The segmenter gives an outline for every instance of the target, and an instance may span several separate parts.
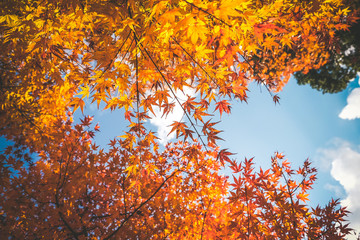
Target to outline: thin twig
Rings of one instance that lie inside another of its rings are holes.
[[[126,38],[120,47],[117,51],[115,55],[110,62],[102,72],[100,76],[98,77],[101,78],[105,73],[111,66],[114,62],[120,52],[127,41],[130,35],[131,35],[131,31],[130,31]]]
[[[185,2],[199,10],[207,14],[216,19],[227,26],[231,28],[233,26],[220,19],[207,11],[197,6],[192,3],[189,2],[185,0]]]
[[[153,194],[138,206],[133,212],[129,214],[129,216],[125,218],[123,222],[108,236],[103,239],[106,240],[107,240],[114,236],[125,224],[128,220],[129,221],[132,216],[136,213],[145,205],[156,195],[169,179],[173,177],[178,171],[177,169],[175,172],[174,172],[163,181],[159,187],[155,190]]]
[[[249,204],[248,194],[247,187],[245,184],[245,194],[247,209],[248,216],[247,223],[247,229],[248,233],[247,234],[247,238],[249,239],[251,232],[250,226],[251,216]]]
[[[205,223],[206,217],[210,206],[212,201],[212,198],[209,202],[208,208],[204,215],[203,220],[201,234],[201,238],[200,239],[202,240],[203,239],[203,235]]]
[[[294,205],[294,203],[292,195],[293,194],[290,190],[289,182],[284,173],[283,172],[281,173],[286,183],[291,203],[291,211],[294,217],[295,214]],[[297,223],[292,219],[293,220],[292,223],[294,232],[296,232],[297,227]]]
[[[141,138],[140,118],[140,112],[139,107],[140,99],[138,77],[138,55],[138,40],[134,31],[135,47],[136,49],[135,54],[135,76],[136,82],[137,100],[137,120],[138,130],[138,134],[139,148],[140,146],[139,153],[139,161],[141,165],[141,152],[142,145],[140,144]]]
[[[143,46],[141,43],[139,43],[139,48],[141,52],[142,50],[140,47],[141,46],[146,54],[154,65],[157,70],[169,88],[174,97],[179,105],[182,109],[190,123],[194,129],[199,138],[203,145],[207,152],[208,150],[201,136],[195,126],[195,125],[188,114],[185,110],[180,101],[176,95],[174,91],[164,75],[161,71],[158,66],[150,55],[148,51]],[[135,37],[137,38],[135,31]]]
[[[256,74],[256,70],[254,66],[250,64],[250,62],[248,60],[243,54],[239,53],[239,54],[251,68],[254,72],[256,78],[257,77],[260,82],[263,83],[266,89],[269,93],[272,98],[273,96],[273,95],[271,91],[267,85],[266,86],[265,80],[262,79],[258,74],[257,72]]]
[[[200,68],[200,69],[204,71],[206,75],[210,78],[217,87],[220,88],[220,87],[217,82],[218,81],[215,81],[213,77],[211,77],[207,71],[194,59],[194,57],[189,54],[186,50],[186,49],[183,48],[183,46],[181,46],[179,42],[173,37],[172,38],[179,47],[194,61]]]

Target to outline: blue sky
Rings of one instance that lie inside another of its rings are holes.
[[[309,87],[296,85],[296,79],[291,79],[280,94],[280,105],[275,105],[265,90],[256,85],[252,86],[249,96],[248,104],[237,104],[233,106],[232,115],[223,117],[221,126],[224,130],[224,137],[227,141],[222,144],[238,154],[238,158],[255,157],[257,163],[262,166],[269,166],[270,158],[275,151],[283,152],[294,166],[299,165],[308,157],[318,169],[318,179],[310,195],[311,205],[316,206],[317,204],[324,205],[332,198],[343,198],[342,204],[347,206],[354,212],[350,217],[353,227],[360,231],[360,206],[357,202],[360,197],[360,120],[359,101],[360,97],[359,88],[359,78],[349,84],[348,88],[339,94],[324,94]],[[346,179],[347,175],[352,177]]]
[[[318,179],[311,194],[312,205],[323,204],[332,198],[344,198],[348,197],[344,187],[331,175],[331,171],[340,173],[331,168],[338,158],[346,157],[334,154],[348,148],[354,151],[354,155],[359,152],[360,140],[360,119],[358,118],[352,120],[339,118],[339,115],[347,104],[347,98],[354,89],[359,86],[358,79],[352,82],[346,90],[337,94],[323,94],[306,86],[298,86],[295,79],[291,79],[280,94],[280,105],[275,105],[265,90],[260,91],[258,86],[254,85],[249,94],[248,104],[237,104],[233,106],[232,115],[223,117],[221,127],[225,131],[223,135],[226,140],[222,145],[238,153],[238,158],[253,157],[260,166],[269,166],[271,157],[275,151],[283,152],[294,167],[299,165],[308,157],[318,169]],[[360,165],[352,165],[339,174],[332,174],[339,178],[348,170],[360,178]],[[355,210],[358,219],[360,219],[360,209],[358,206]],[[360,190],[360,182],[355,178],[357,184]],[[343,161],[353,163],[347,159]],[[360,163],[360,158],[355,160]]]
[[[275,105],[264,88],[254,84],[250,89],[248,104],[241,103],[233,105],[232,114],[228,116],[223,116],[220,127],[224,130],[223,138],[227,140],[221,145],[237,153],[239,159],[246,157],[254,157],[258,165],[265,167],[270,166],[270,158],[276,150],[283,153],[296,168],[308,157],[318,169],[318,178],[310,195],[311,206],[326,204],[332,198],[342,198],[342,204],[347,206],[353,212],[349,218],[352,227],[360,231],[360,205],[358,200],[360,198],[360,97],[358,76],[343,92],[336,94],[324,94],[307,86],[300,86],[296,84],[296,80],[292,78],[279,95],[281,97],[279,105]]]
[[[337,94],[324,94],[307,86],[300,86],[296,84],[296,80],[292,78],[280,94],[280,104],[275,105],[264,87],[254,84],[250,86],[248,104],[234,101],[232,107],[232,113],[228,115],[224,114],[218,128],[224,131],[221,137],[226,140],[220,143],[223,148],[228,148],[233,152],[237,152],[236,158],[241,161],[245,157],[255,157],[256,164],[265,168],[270,166],[270,158],[276,151],[283,152],[296,169],[308,157],[318,169],[318,178],[313,189],[310,193],[310,205],[315,206],[319,204],[323,206],[332,198],[339,198],[343,200],[342,204],[347,206],[353,212],[349,218],[352,227],[360,231],[360,205],[356,199],[360,199],[360,153],[360,91],[358,77],[349,84],[347,89]],[[155,118],[152,123],[158,126],[159,131],[165,131],[166,121]],[[177,109],[174,114],[177,121],[182,117],[181,109]]]
[[[270,157],[277,151],[284,153],[294,167],[298,167],[306,158],[310,158],[313,163],[318,169],[318,179],[313,189],[310,193],[311,206],[324,205],[332,198],[342,198],[342,204],[347,206],[353,213],[350,217],[352,227],[360,231],[360,202],[356,199],[360,199],[360,93],[359,78],[357,77],[343,92],[336,94],[323,94],[306,86],[300,86],[296,84],[296,79],[291,79],[280,94],[280,104],[275,105],[264,87],[254,84],[250,88],[248,103],[233,101],[232,111],[230,115],[223,114],[218,128],[224,131],[221,136],[225,140],[219,143],[224,148],[228,148],[233,152],[238,153],[234,157],[241,161],[245,157],[255,157],[256,164],[265,168],[270,166]],[[128,124],[124,119],[123,110],[113,112],[97,110],[96,105],[92,104],[86,109],[85,113],[94,116],[94,124],[100,123],[101,128],[95,139],[98,145],[106,146],[110,139],[121,135]],[[170,124],[171,119],[165,120],[155,118],[151,121],[153,130],[163,131],[163,139],[168,129],[163,127]],[[179,109],[175,109],[172,120],[180,120],[183,112]],[[79,110],[74,118],[78,118],[82,115]],[[172,138],[171,136],[160,142],[164,143]]]

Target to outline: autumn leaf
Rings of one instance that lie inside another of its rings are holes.
[[[222,163],[220,164],[224,165],[224,162],[231,162],[229,158],[229,156],[234,155],[233,153],[226,151],[229,149],[222,149],[218,154],[217,159]]]
[[[231,108],[230,103],[227,102],[227,100],[223,100],[218,102],[217,101],[215,111],[218,110],[220,114],[220,116],[221,116],[223,112],[227,112],[225,113],[230,114],[230,110]]]
[[[73,108],[73,112],[75,112],[78,107],[80,107],[82,114],[84,109],[85,103],[81,98],[74,98],[72,102],[71,101],[70,106],[74,107]]]
[[[265,5],[260,1],[239,0],[129,1],[42,1],[3,1],[0,19],[0,40],[1,94],[0,135],[15,143],[0,153],[0,215],[1,220],[0,235],[5,239],[270,239],[344,239],[351,230],[344,220],[349,213],[334,200],[324,207],[311,208],[308,203],[309,192],[316,179],[316,171],[307,160],[296,172],[280,152],[271,158],[271,168],[255,168],[254,159],[230,160],[231,152],[218,146],[221,132],[215,119],[224,113],[231,114],[231,98],[247,102],[247,86],[254,81],[263,85],[277,104],[279,100],[277,92],[281,91],[293,74],[299,71],[307,72],[325,65],[332,52],[340,51],[335,32],[346,29],[357,20],[355,11],[351,12],[346,4],[337,0],[317,1],[267,1]],[[108,144],[99,146],[95,138],[102,122],[91,128],[93,117],[87,116],[88,106],[96,102],[98,111],[119,111],[130,124],[121,137],[109,139]],[[183,119],[173,122],[169,134],[175,133],[177,139],[164,146],[159,146],[157,134],[150,131],[147,121],[151,116],[166,117],[177,104],[182,107]],[[233,179],[228,179],[227,167],[234,172]],[[79,120],[77,112],[80,108],[83,117]],[[184,92],[184,99],[178,96],[177,91]],[[215,113],[209,114],[214,105]],[[242,141],[249,136],[240,136]]]
[[[181,136],[185,134],[185,136],[190,135],[188,134],[186,135],[185,132],[186,134],[185,128],[186,130],[186,124],[183,122],[178,122],[176,121],[170,125],[172,127],[170,132],[167,134],[169,135],[173,132],[175,131],[176,133],[176,137],[177,137]]]

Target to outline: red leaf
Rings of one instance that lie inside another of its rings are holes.
[[[216,105],[217,105],[215,109],[215,112],[217,109],[220,113],[220,116],[222,116],[223,111],[227,113],[228,114],[229,114],[231,110],[230,110],[231,108],[230,103],[227,102],[227,100],[223,100],[216,103]]]
[[[277,104],[277,103],[280,104],[279,102],[280,98],[278,95],[274,95],[273,98],[274,103]]]
[[[129,121],[129,122],[133,122],[131,120],[131,117],[134,117],[134,114],[130,111],[126,111],[124,115],[125,115],[125,119]]]
[[[226,162],[230,162],[230,160],[229,156],[234,155],[234,154],[226,150],[229,150],[227,149],[223,149],[218,153],[217,160],[218,160],[224,165],[225,160]]]

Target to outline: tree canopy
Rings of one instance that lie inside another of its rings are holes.
[[[42,238],[79,239],[97,238],[106,239],[295,239],[341,239],[351,231],[344,219],[348,212],[335,199],[324,207],[312,208],[308,206],[308,192],[316,178],[316,171],[307,159],[296,171],[281,153],[276,153],[271,159],[272,166],[268,169],[255,169],[252,158],[241,161],[232,158],[230,152],[217,146],[220,131],[211,117],[211,108],[215,114],[231,113],[231,99],[247,100],[248,83],[255,81],[265,87],[276,103],[280,100],[277,95],[293,73],[321,67],[328,61],[332,51],[337,48],[335,32],[347,29],[356,19],[355,14],[340,0],[232,0],[212,1],[190,0],[149,0],[139,1],[117,0],[91,0],[53,1],[1,1],[0,32],[1,103],[0,122],[0,134],[13,143],[0,156],[0,235],[9,238],[32,239]],[[92,116],[84,116],[79,123],[74,122],[73,112],[87,110],[86,98],[103,110],[125,109],[124,117],[130,123],[122,138],[110,140],[108,151],[94,143],[93,138],[101,126],[91,124]],[[185,118],[170,125],[178,140],[160,150],[155,133],[148,130],[144,124],[157,107],[165,117],[178,104],[182,106]],[[187,88],[198,94],[180,101],[176,93]],[[231,180],[219,172],[226,166],[235,174]]]
[[[349,30],[340,30],[335,33],[337,40],[337,47],[330,51],[330,56],[327,63],[318,69],[311,69],[308,73],[304,74],[303,72],[297,72],[293,75],[296,77],[298,84],[302,85],[309,84],[313,88],[323,92],[324,93],[336,93],[345,89],[350,81],[354,79],[359,71],[360,73],[360,48],[359,44],[360,34],[360,23],[358,22],[350,26]],[[348,1],[350,8],[354,11],[359,11],[360,5],[360,1]]]

